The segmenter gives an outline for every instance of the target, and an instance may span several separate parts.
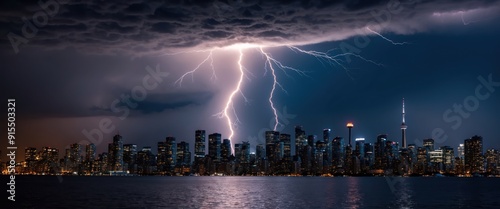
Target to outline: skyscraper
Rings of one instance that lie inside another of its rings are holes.
[[[221,158],[223,162],[225,162],[229,161],[229,159],[232,153],[231,152],[231,144],[230,139],[224,139],[222,143],[221,150]]]
[[[165,166],[167,170],[167,174],[168,173],[172,174],[177,163],[177,147],[176,138],[174,137],[166,137],[165,146]]]
[[[308,145],[307,144],[306,134],[302,126],[295,126],[295,152],[297,156],[302,156],[302,153],[301,155],[304,146]]]
[[[406,146],[406,133],[407,125],[405,123],[405,112],[404,99],[403,97],[402,106],[402,122],[401,126],[402,134],[402,148],[406,148],[407,144]]]
[[[208,154],[213,161],[220,162],[221,158],[221,134],[219,133],[214,133],[209,135],[209,150]]]
[[[177,143],[177,147],[176,158],[177,158],[176,163],[178,167],[189,167],[191,163],[191,153],[189,150],[189,143],[188,143],[184,141],[179,142],[181,143]],[[184,171],[182,168],[179,173],[184,173]]]
[[[127,165],[126,170],[127,168],[130,173],[136,173],[137,171],[137,166],[136,162],[137,158],[137,145],[135,144],[124,144],[124,150],[123,155],[124,165]]]
[[[433,151],[435,150],[434,145],[434,139],[424,139],[423,142],[423,147],[427,149],[427,152]]]
[[[108,164],[110,172],[111,171],[123,171],[123,145],[122,136],[121,136],[117,134],[113,138],[113,142],[109,144],[108,149],[108,158],[109,164]]]
[[[195,158],[200,158],[205,157],[205,151],[206,137],[205,130],[196,130],[195,133]]]
[[[475,135],[469,139],[466,139],[464,143],[465,144],[464,148],[465,162],[465,171],[469,173],[480,173],[484,171],[483,160],[483,150],[482,137],[480,136]]]

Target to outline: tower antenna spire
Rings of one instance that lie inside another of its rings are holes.
[[[402,100],[402,122],[401,126],[402,134],[402,148],[406,148],[406,133],[407,125],[405,123],[405,112],[404,97]]]

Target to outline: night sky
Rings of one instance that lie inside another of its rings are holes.
[[[103,134],[103,140],[96,144],[98,153],[106,151],[113,135],[119,132],[125,142],[156,148],[157,141],[164,141],[166,136],[175,136],[178,141],[189,141],[193,153],[195,129],[205,129],[208,134],[218,132],[226,139],[231,133],[226,119],[213,116],[223,110],[231,93],[236,87],[239,76],[238,58],[240,49],[245,73],[240,92],[233,95],[233,106],[239,120],[234,126],[233,143],[249,141],[254,151],[256,143],[264,143],[263,132],[274,128],[274,116],[268,100],[274,80],[259,47],[283,64],[304,71],[305,75],[289,70],[276,69],[277,80],[286,91],[277,87],[272,99],[281,119],[277,131],[294,135],[294,125],[302,125],[308,134],[314,134],[321,138],[323,128],[331,128],[334,136],[347,136],[346,122],[354,122],[353,138],[362,137],[373,143],[378,134],[388,134],[389,140],[401,141],[401,101],[405,98],[408,143],[421,144],[422,139],[434,137],[438,146],[448,145],[456,148],[465,139],[477,134],[483,136],[484,148],[500,148],[500,58],[500,4],[496,1],[331,1],[180,1],[156,2],[139,0],[116,4],[109,1],[48,1],[48,5],[19,1],[3,1],[0,6],[1,99],[16,98],[16,136],[20,154],[26,146],[59,148],[61,158],[67,145],[89,139],[82,133],[98,128],[100,121],[109,121],[115,129]],[[123,111],[113,111],[113,107],[125,107],[126,102],[113,102],[144,86],[145,77],[151,78],[151,70],[169,75],[148,80],[159,84],[147,90],[143,99],[133,101],[134,106],[125,117]],[[351,55],[338,57],[338,63],[329,63],[310,55],[291,50],[288,46],[335,55],[348,52],[361,56],[367,60]],[[212,58],[202,64],[194,74],[186,76],[182,83],[175,83],[183,74],[194,69],[208,57],[212,49]],[[7,139],[3,137],[1,152],[6,153]],[[454,105],[462,105],[463,113],[455,111]],[[236,118],[230,107],[229,114],[234,122]],[[437,139],[435,132],[440,131],[445,134]],[[6,129],[2,128],[2,135],[6,136]]]

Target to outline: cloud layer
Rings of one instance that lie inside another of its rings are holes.
[[[12,49],[8,34],[12,33],[20,36],[25,42],[20,41],[20,46],[41,46],[47,48],[65,48],[69,47],[94,54],[131,54],[140,55],[161,53],[189,48],[222,47],[237,43],[251,43],[267,45],[307,44],[344,39],[363,32],[365,27],[372,27],[384,32],[411,33],[422,30],[431,25],[436,14],[474,10],[499,5],[494,1],[483,0],[465,1],[343,1],[292,1],[288,0],[274,1],[233,0],[223,1],[174,1],[162,2],[134,0],[123,3],[108,1],[55,1],[51,0],[44,4],[35,4],[28,6],[22,2],[4,2],[0,9],[0,23],[5,26],[0,32],[4,48]],[[27,19],[35,26],[38,20],[38,32],[32,37],[23,36],[23,29]]]

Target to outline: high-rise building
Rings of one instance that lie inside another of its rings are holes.
[[[25,168],[25,172],[30,173],[36,172],[35,171],[35,167],[37,163],[38,159],[37,153],[37,149],[33,147],[28,147],[26,148],[25,149],[25,161],[26,163]]]
[[[267,131],[265,132],[266,146],[266,158],[268,161],[270,170],[268,170],[268,173],[274,173],[275,171],[276,166],[279,160],[278,152],[279,148],[279,139],[280,133],[276,131]]]
[[[113,143],[109,144],[108,149],[108,158],[109,164],[107,165],[111,168],[109,168],[109,171],[123,171],[123,143],[122,136],[121,136],[117,134],[113,138]]]
[[[374,169],[378,170],[387,168],[385,167],[387,163],[385,157],[385,147],[387,139],[387,135],[383,134],[377,136],[377,139],[375,143],[374,149],[375,151],[374,156],[375,160],[374,165]]]
[[[176,158],[177,158],[176,162],[178,166],[188,166],[190,165],[191,157],[191,153],[189,150],[189,143],[185,142],[186,141],[182,141],[178,143],[177,142],[177,147]]]
[[[331,133],[331,129],[324,129],[323,132],[323,141],[324,141],[326,145],[325,154],[324,152],[325,162],[325,167],[326,165],[328,170],[331,166],[332,160],[332,142]]]
[[[283,142],[283,158],[287,161],[291,161],[292,157],[291,152],[291,136],[288,134],[283,133],[281,134],[280,135],[280,142]]]
[[[91,144],[87,144],[85,148],[85,162],[84,160],[85,172],[88,173],[92,173],[94,170],[94,161],[96,157],[96,147],[92,142]]]
[[[223,162],[228,162],[230,158],[231,154],[232,156],[231,149],[231,144],[230,139],[224,139],[221,146],[221,158]]]
[[[464,144],[459,144],[459,146],[457,148],[457,155],[458,157],[463,159],[464,157]]]
[[[196,130],[195,133],[195,158],[201,158],[205,157],[205,153],[206,153],[205,149],[206,143],[206,135],[205,130]]]
[[[500,168],[499,164],[500,160],[500,153],[498,150],[494,149],[488,149],[485,154],[486,164],[486,172],[487,172],[491,174],[499,174],[500,172]]]
[[[221,134],[219,133],[214,133],[209,135],[209,150],[208,154],[212,161],[219,162],[221,161]]]
[[[67,153],[68,158],[69,162],[67,166],[67,169],[72,172],[79,172],[79,166],[81,162],[81,153],[82,149],[80,144],[76,143],[70,145],[69,153]]]
[[[484,172],[483,159],[483,146],[482,137],[476,135],[468,139],[467,138],[464,142],[464,151],[465,159],[464,157],[465,167],[465,171],[470,174],[475,173],[480,173]]]
[[[93,162],[95,160],[96,156],[96,148],[95,144],[91,143],[92,144],[88,144],[86,145],[86,149],[85,153],[86,151],[85,160],[87,162]]]
[[[345,158],[345,145],[344,138],[337,136],[332,141],[332,157],[333,161],[332,165],[334,168],[335,169],[343,169],[344,162]]]
[[[169,136],[171,137],[166,137],[165,146],[165,156],[166,160],[165,162],[165,166],[167,170],[167,173],[172,174],[177,163],[177,146],[176,139],[177,138]]]
[[[434,139],[424,139],[423,142],[423,147],[427,149],[428,152],[433,151],[435,150],[434,143]]]
[[[142,175],[150,175],[157,171],[157,164],[155,155],[151,152],[152,148],[150,147],[143,147],[140,152],[139,150],[137,153],[137,172]]]
[[[406,148],[406,132],[407,126],[405,122],[405,106],[404,99],[403,97],[402,104],[402,122],[401,126],[402,136],[402,148]]]
[[[302,156],[302,153],[301,153],[305,145],[306,146],[307,144],[307,140],[305,131],[304,131],[302,126],[295,126],[295,150],[296,156]]]
[[[167,169],[166,163],[167,159],[166,142],[162,141],[158,142],[157,143],[157,150],[156,163],[157,169],[161,174],[165,174],[169,169]]]
[[[126,165],[125,169],[126,168],[130,173],[137,173],[137,151],[138,153],[137,145],[135,144],[125,144],[123,145],[124,149],[123,156],[124,165]]]
[[[454,158],[455,160],[454,152],[453,148],[448,146],[443,146],[439,149],[443,150],[443,168],[445,172],[452,172],[454,168]]]

